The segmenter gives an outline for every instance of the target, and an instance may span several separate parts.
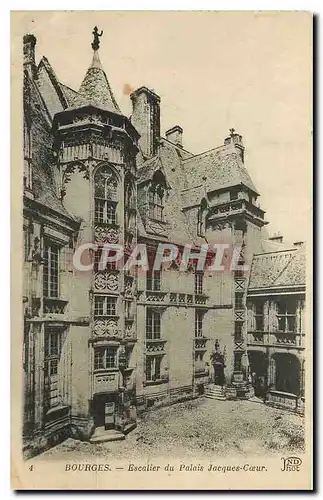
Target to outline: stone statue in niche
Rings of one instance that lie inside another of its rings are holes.
[[[40,239],[36,236],[34,239],[33,243],[33,247],[31,250],[31,258],[34,263],[40,264],[42,261],[41,248]]]
[[[224,371],[225,365],[225,361],[224,356],[220,351],[220,345],[218,340],[216,340],[214,348],[210,356],[214,371],[214,384],[216,385],[223,386],[225,382]]]

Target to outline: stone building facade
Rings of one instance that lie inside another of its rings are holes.
[[[231,129],[222,146],[195,155],[183,148],[183,130],[178,124],[161,136],[160,96],[143,86],[131,94],[133,111],[130,118],[121,113],[99,58],[98,46],[94,44],[93,59],[77,92],[61,83],[45,56],[36,66],[35,57],[36,38],[27,34],[24,39],[24,198],[23,223],[24,253],[24,285],[23,298],[24,332],[23,366],[25,395],[23,431],[25,448],[32,453],[69,435],[95,441],[98,429],[114,430],[114,438],[122,437],[136,425],[136,414],[144,408],[203,395],[211,383],[220,386],[224,397],[248,397],[254,393],[251,375],[255,349],[249,322],[256,306],[252,303],[259,290],[253,283],[255,269],[267,244],[265,212],[258,205],[258,193],[245,166],[242,136]],[[179,258],[160,271],[132,270],[109,261],[103,269],[100,261],[104,244],[123,246],[126,261],[136,245],[145,245],[150,261],[154,256],[160,243],[177,245]],[[254,262],[248,291],[249,275],[240,270],[233,272],[226,265],[223,272],[199,271],[193,257],[185,272],[180,269],[180,259],[185,245],[190,244],[197,254],[206,243],[210,247],[220,243],[241,249],[238,258],[239,265]],[[89,269],[85,272],[75,268],[72,260],[78,248],[93,243],[87,254]],[[268,366],[272,367],[271,344],[257,348],[268,358]],[[305,282],[297,298],[297,307],[303,307]],[[277,390],[291,390],[291,386],[277,383]]]
[[[275,405],[302,412],[304,412],[305,392],[305,249],[303,245],[285,249],[281,242],[282,250],[270,251],[259,255],[255,255],[253,259],[247,298],[247,309],[248,313],[247,330],[248,353],[250,364],[250,370],[253,375],[256,395],[266,398],[267,402]]]

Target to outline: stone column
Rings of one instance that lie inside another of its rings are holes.
[[[305,397],[305,360],[303,359],[304,360],[300,360],[300,395],[301,397]]]
[[[267,390],[271,388],[274,389],[276,384],[276,362],[274,358],[271,353],[270,351],[268,354],[267,379]]]
[[[44,324],[34,325],[35,359],[34,357],[35,381],[34,395],[35,411],[35,431],[38,432],[42,431],[44,423]]]

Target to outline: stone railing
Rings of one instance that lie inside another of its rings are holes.
[[[208,220],[215,220],[231,214],[234,214],[238,212],[246,211],[256,217],[260,219],[264,219],[264,211],[251,203],[244,199],[238,199],[216,205],[212,209],[212,213]]]
[[[270,343],[280,344],[285,345],[291,345],[296,346],[297,344],[298,336],[293,332],[287,333],[279,332],[274,333],[276,334],[270,335]]]
[[[44,314],[60,314],[60,315],[65,313],[65,309],[68,302],[69,301],[57,298],[44,298],[43,301],[43,310]]]
[[[146,354],[164,354],[165,352],[165,348],[166,340],[158,339],[146,339]]]
[[[195,350],[206,350],[206,346],[207,342],[208,339],[203,337],[196,337],[194,340],[195,346]]]
[[[279,391],[271,390],[267,393],[266,402],[266,403],[270,404],[274,406],[285,408],[291,410],[296,411],[297,407],[297,402],[298,398],[296,395],[289,393]]]
[[[151,303],[158,303],[169,306],[173,305],[178,306],[202,306],[206,305],[208,300],[208,296],[204,295],[197,295],[182,293],[170,292],[154,291],[150,291],[138,291],[137,296],[138,302]]]
[[[94,373],[94,381],[93,394],[112,392],[118,391],[119,374],[118,370],[109,371],[107,370],[102,370]]]
[[[303,334],[294,332],[270,332],[256,331],[252,332],[248,331],[248,344],[260,345],[269,346],[286,347],[288,346],[297,348],[304,347],[303,340]]]
[[[145,293],[145,295],[146,301],[151,302],[164,302],[165,296],[167,295],[166,292],[156,291],[148,291],[148,289]]]

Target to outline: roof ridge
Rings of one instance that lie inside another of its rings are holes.
[[[226,145],[222,145],[218,146],[202,152],[200,153],[194,154],[189,158],[181,160],[185,163],[198,157],[202,157],[202,155],[205,155],[212,152],[212,151],[219,152],[224,151],[222,150],[228,149],[228,146]],[[230,153],[235,152],[235,148],[229,148],[231,149]],[[216,151],[217,150],[219,151]]]
[[[63,108],[67,106],[68,106],[68,101],[61,87],[61,84],[52,66],[46,56],[42,56],[37,68],[37,72],[38,72],[42,64],[46,70],[51,81],[58,95],[60,101],[63,107]]]

